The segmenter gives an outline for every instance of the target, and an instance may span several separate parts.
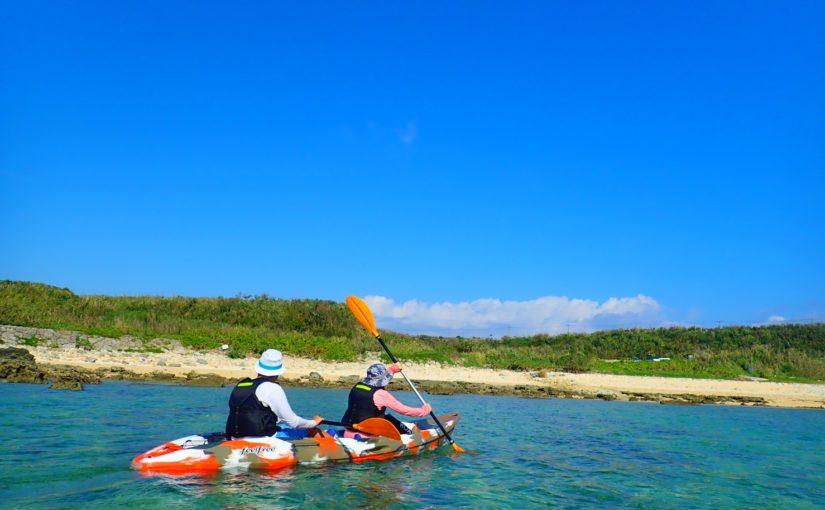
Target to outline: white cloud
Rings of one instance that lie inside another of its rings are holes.
[[[635,297],[611,298],[602,303],[587,299],[570,299],[566,297],[548,296],[526,301],[502,301],[498,299],[481,299],[470,302],[423,303],[413,299],[400,304],[389,298],[381,296],[366,296],[365,300],[373,312],[379,327],[409,333],[472,336],[501,336],[543,333],[556,334],[569,331],[589,331],[614,327],[631,327],[643,321],[653,320],[662,308],[652,297],[639,295]]]
[[[785,317],[777,315],[773,315],[768,318],[768,322],[783,322],[786,320]]]

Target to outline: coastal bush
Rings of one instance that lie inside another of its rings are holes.
[[[236,346],[231,346],[227,352],[227,356],[232,359],[242,359],[246,357],[248,353],[244,350]]]
[[[30,336],[22,339],[22,344],[28,346],[32,346],[32,347],[40,345],[43,343],[43,340],[36,336]]]
[[[486,366],[486,354],[479,352],[472,352],[474,353],[469,353],[464,356],[460,363],[462,366],[466,367],[481,368]]]
[[[130,348],[122,349],[122,352],[139,353],[150,353],[159,354],[164,352],[162,348],[147,346],[149,347],[135,348]]]
[[[561,355],[556,363],[558,368],[562,371],[571,372],[586,372],[590,371],[596,361],[593,357],[587,355],[582,352],[572,352]]]
[[[592,371],[625,375],[652,375],[666,377],[713,378],[720,378],[724,379],[733,378],[743,374],[741,368],[734,364],[724,362],[720,362],[708,365],[696,360],[690,360],[683,358],[676,358],[666,361],[651,361],[641,360],[637,361],[623,360],[616,362],[607,362],[600,360],[594,361],[590,367]]]
[[[409,335],[385,331],[382,335],[391,346],[395,355],[403,361],[431,361],[462,366],[532,370],[594,371],[623,374],[734,378],[745,375],[780,380],[825,381],[825,324],[787,324],[761,327],[619,329],[604,331],[491,339]],[[281,300],[264,295],[209,298],[141,296],[79,296],[67,289],[27,282],[0,281],[0,324],[68,330],[107,337],[129,335],[145,341],[157,338],[176,339],[184,346],[199,350],[218,349],[223,343],[230,344],[229,357],[239,358],[260,353],[269,348],[278,348],[291,355],[338,361],[355,361],[365,357],[387,360],[373,337],[360,326],[343,303],[319,300]],[[667,362],[629,361],[650,356],[671,357]],[[75,342],[78,348],[92,348],[88,340],[81,337]],[[24,343],[38,345],[38,337],[29,337]]]

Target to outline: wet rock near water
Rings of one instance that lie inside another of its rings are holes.
[[[424,381],[415,382],[420,391],[436,395],[469,394],[515,396],[531,398],[564,397],[580,396],[576,393],[548,386],[528,385],[507,386],[482,383],[443,381]],[[403,389],[400,385],[397,389]]]
[[[645,393],[633,392],[620,392],[621,399],[633,402],[638,401],[656,402],[661,404],[676,405],[728,404],[730,405],[763,406],[768,405],[768,402],[762,397],[719,395],[675,394]]]
[[[594,393],[576,392],[548,386],[529,385],[509,386],[467,382],[419,380],[415,382],[417,388],[420,392],[432,395],[444,395],[467,394],[513,396],[529,398],[546,398],[550,397],[565,398],[593,398],[618,399],[615,395],[604,394],[600,397]],[[361,380],[360,376],[344,376],[329,381],[322,378],[314,378],[310,375],[297,378],[282,378],[282,383],[288,387],[306,387],[348,389]],[[410,390],[403,381],[393,381],[388,388],[392,391],[405,391]]]
[[[58,382],[65,383],[68,387],[72,381],[81,384],[100,384],[103,378],[95,372],[71,366],[59,366],[52,365],[42,367],[54,382]]]
[[[47,376],[45,372],[38,367],[33,356],[27,350],[22,348],[11,347],[9,348],[0,349],[0,379],[10,382],[38,384],[43,384],[47,382]]]
[[[336,381],[325,381],[323,377],[317,372],[311,372],[309,375],[301,376],[295,379],[287,377],[281,379],[285,384],[298,387],[319,388],[341,388],[344,386]]]
[[[56,380],[50,385],[49,389],[81,391],[84,389],[82,383],[77,381],[63,380]]]
[[[340,387],[344,387],[348,388],[353,386],[362,379],[358,376],[341,376],[335,381]]]
[[[187,374],[184,384],[195,386],[216,387],[224,387],[227,383],[234,384],[234,380],[230,381],[221,376],[213,374],[198,374],[194,372],[191,372]]]
[[[0,349],[0,379],[10,382],[22,383],[43,384],[51,382],[50,388],[57,389],[83,390],[83,384],[96,384],[102,381],[100,377],[91,372],[73,367],[57,366],[39,366],[32,355],[24,348],[10,348]]]
[[[90,372],[97,375],[104,380],[131,380],[130,375],[138,375],[129,371],[122,367],[103,367]]]

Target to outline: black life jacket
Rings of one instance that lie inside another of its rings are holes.
[[[263,405],[254,394],[259,385],[265,382],[277,383],[265,377],[260,377],[255,379],[245,378],[237,384],[229,398],[229,414],[226,425],[226,437],[263,436],[270,436],[279,430],[277,423],[278,417],[271,409]]]
[[[385,417],[386,408],[379,410],[375,404],[373,398],[375,392],[384,387],[375,387],[367,385],[363,383],[358,383],[351,389],[348,399],[348,407],[341,420],[346,425],[357,423],[371,417]]]

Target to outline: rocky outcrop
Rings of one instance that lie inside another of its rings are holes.
[[[41,345],[56,348],[74,347],[91,351],[101,351],[108,352],[135,349],[155,348],[173,352],[184,352],[185,350],[178,340],[158,338],[148,340],[144,340],[128,335],[117,338],[104,337],[77,332],[7,325],[0,325],[0,343],[11,346],[22,345]]]
[[[25,349],[12,347],[0,349],[0,379],[9,382],[39,384],[45,384],[51,382],[50,389],[60,389],[83,390],[83,384],[93,384],[100,383],[101,377],[93,373],[76,369],[72,367],[42,367],[37,364],[32,354]]]
[[[43,384],[47,382],[47,377],[45,372],[38,367],[33,356],[25,349],[13,347],[9,348],[0,349],[0,379],[10,382],[39,384]]]
[[[59,380],[52,383],[49,388],[52,389],[65,390],[69,390],[78,391],[83,390],[83,385],[79,381],[73,380]]]
[[[644,393],[623,392],[625,399],[631,401],[654,401],[663,404],[727,404],[750,405],[758,405],[762,406],[767,405],[766,399],[759,397],[716,395],[676,394]]]
[[[233,384],[237,381],[229,381],[223,377],[213,374],[200,374],[193,372],[189,372],[186,377],[184,384],[195,386],[218,387],[223,387],[228,383]]]
[[[52,382],[52,388],[82,389],[82,384],[100,384],[103,378],[99,374],[89,371],[79,370],[75,367],[67,366],[43,366],[44,371]]]

